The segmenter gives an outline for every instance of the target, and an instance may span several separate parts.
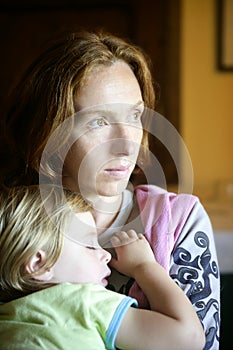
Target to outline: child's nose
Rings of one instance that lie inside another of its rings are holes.
[[[103,249],[104,258],[107,263],[109,263],[109,262],[111,259],[111,255],[107,250]]]

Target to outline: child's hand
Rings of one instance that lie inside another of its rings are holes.
[[[130,230],[127,232],[122,231],[117,233],[112,237],[111,242],[115,250],[117,255],[117,259],[113,258],[110,263],[110,266],[114,268],[120,272],[128,276],[135,278],[136,269],[140,266],[151,262],[155,263],[155,258],[152,250],[148,242],[145,237],[141,234],[137,234],[134,230]]]

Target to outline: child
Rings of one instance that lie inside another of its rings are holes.
[[[142,234],[137,235],[135,231],[119,232],[113,236],[112,243],[116,251],[117,259],[111,259],[110,253],[99,246],[94,222],[88,206],[79,196],[66,192],[65,202],[60,189],[47,186],[42,199],[39,187],[31,186],[1,191],[0,198],[0,341],[0,350],[69,349],[91,350],[110,349],[175,349],[180,350],[204,349],[204,332],[193,307],[183,292],[156,261],[148,243]],[[108,264],[111,260],[111,266],[135,279],[149,300],[151,310],[138,309],[136,300],[106,289],[107,281],[110,271]]]

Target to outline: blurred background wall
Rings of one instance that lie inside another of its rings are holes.
[[[194,193],[198,194],[210,216],[214,228],[217,250],[221,272],[221,321],[220,350],[232,349],[231,335],[233,323],[232,319],[233,311],[233,257],[232,253],[233,249],[233,70],[225,71],[219,70],[217,64],[217,45],[220,35],[218,25],[219,12],[218,1],[214,0],[181,0],[180,59],[180,132],[188,148],[192,162],[194,174]],[[183,164],[184,182],[189,182],[189,176],[186,171],[185,164]]]
[[[194,171],[194,190],[204,196],[203,191],[207,193],[213,189],[217,191],[216,185],[222,181],[233,181],[233,71],[219,71],[217,68],[217,38],[219,34],[217,31],[217,1],[213,0],[181,0],[181,37],[180,48],[181,52],[180,61],[180,130],[190,153]]]

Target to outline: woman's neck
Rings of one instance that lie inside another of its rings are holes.
[[[120,210],[122,202],[122,194],[120,194],[120,195],[112,197],[99,197],[95,200],[91,200],[93,207],[92,213],[95,220],[98,234],[99,235],[105,231],[106,229],[110,227],[116,218]]]
[[[109,228],[114,221],[118,214],[121,206],[123,195],[122,193],[118,195],[107,197],[109,196],[102,196],[94,194],[88,193],[82,194],[88,202],[90,202],[93,208],[92,213],[96,223],[97,231],[99,235]],[[64,188],[68,188],[70,190],[76,192],[80,192],[76,182],[72,180],[72,178],[68,176],[63,176],[63,184]]]

